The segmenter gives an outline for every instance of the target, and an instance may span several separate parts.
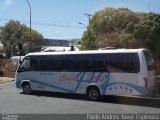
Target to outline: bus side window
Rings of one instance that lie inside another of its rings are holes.
[[[87,66],[86,67],[86,71],[91,72],[92,72],[94,67],[93,68],[93,64],[91,60],[87,60],[89,61],[85,61],[85,62]]]
[[[74,57],[70,58],[69,62],[71,65],[69,67],[70,70],[73,71],[79,72],[83,71],[92,72],[94,67],[93,62],[93,55],[88,54],[84,54],[84,56],[82,53],[81,55],[77,55]]]
[[[32,59],[31,62],[31,70],[35,71],[38,70],[38,63],[37,59]]]
[[[108,67],[108,71],[112,73],[115,73],[116,71],[116,58],[115,54],[109,54],[107,55]]]
[[[126,64],[125,68],[126,72],[131,73],[135,73],[139,72],[139,63],[138,54],[136,53],[132,53],[130,54],[126,54],[125,59],[126,57]]]
[[[107,55],[105,54],[106,55],[102,54],[97,54],[96,56],[95,54],[94,64],[95,68],[94,66],[94,71],[97,72],[108,72],[108,64]]]

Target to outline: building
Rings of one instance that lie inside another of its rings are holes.
[[[44,39],[42,45],[41,52],[55,52],[70,51],[71,49],[72,44],[74,46],[74,50],[76,51],[80,51],[79,50],[78,42],[76,42],[80,39],[63,40],[57,39]]]
[[[55,39],[48,39],[44,38],[42,45],[42,47],[46,47],[55,46],[63,46],[68,47],[69,45],[69,40],[65,40]]]

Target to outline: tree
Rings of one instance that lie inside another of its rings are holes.
[[[100,11],[96,12],[89,24],[88,28],[86,32],[84,32],[81,42],[81,47],[83,50],[86,49],[93,49],[106,47],[127,48],[143,48],[141,47],[147,48],[152,52],[155,57],[160,57],[160,33],[160,14],[152,13],[136,13],[129,10],[130,9],[122,8],[117,9],[111,8],[107,8]],[[95,36],[91,39],[89,39],[89,30],[95,31],[90,35]],[[93,45],[90,48],[89,45]]]
[[[160,44],[160,33],[159,35],[160,31],[160,14],[151,13],[145,14],[147,13],[138,13],[137,15],[139,18],[139,22],[131,27],[131,26],[129,27],[128,25],[128,29],[132,29],[131,30],[127,30],[127,28],[125,31],[126,33],[133,34],[135,39],[137,39],[139,42],[140,43],[147,48],[151,50],[151,51],[155,57],[160,57],[160,46],[159,48]]]
[[[37,48],[41,47],[43,41],[43,37],[42,34],[41,34],[38,32],[34,30],[32,30],[31,33],[32,38],[31,39],[31,47],[30,45],[31,52],[36,50]],[[24,34],[22,39],[25,41],[23,41],[25,49],[27,52],[28,53],[29,52],[29,48],[30,36],[30,29],[28,28],[26,32]]]
[[[106,34],[102,33],[104,34],[99,34],[95,41],[95,42],[98,47],[98,48],[113,47],[113,46],[117,48],[119,48],[120,44],[119,38],[118,34],[114,33],[104,33]]]
[[[2,43],[5,50],[5,52],[7,56],[7,57],[11,57],[12,56],[16,53],[18,52],[18,46],[21,41],[25,47],[24,46],[24,51],[28,52],[29,38],[29,29],[26,25],[22,24],[21,25],[19,21],[16,21],[10,20],[5,26],[1,27],[0,38],[1,43]],[[32,30],[32,47],[30,48],[34,48],[40,45],[42,40],[43,40],[43,36],[41,34],[34,30]]]
[[[135,13],[129,10],[130,9],[122,8],[116,9],[112,8],[109,8],[102,10],[96,13],[93,17],[90,23],[88,28],[89,28],[95,32],[91,35],[95,36],[95,43],[94,43],[96,47],[100,48],[106,46],[104,47],[113,46],[120,47],[120,41],[119,36],[129,23],[134,22],[132,23],[137,23],[138,21],[138,19]],[[84,34],[82,38],[82,43],[85,41],[90,42],[85,38],[88,38],[89,37]],[[85,48],[84,45],[86,44],[81,44],[83,45],[83,48]],[[99,44],[99,43],[103,43],[104,44]]]
[[[96,45],[95,44],[95,38],[91,30],[87,30],[89,31],[84,32],[84,34],[82,38],[80,50],[92,50],[97,49]]]

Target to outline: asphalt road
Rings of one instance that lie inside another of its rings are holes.
[[[0,86],[0,113],[19,114],[89,114],[94,113],[99,114],[97,113],[114,114],[136,114],[141,113],[141,114],[145,113],[146,114],[151,113],[153,114],[160,113],[160,99],[135,98],[133,97],[122,97],[108,96],[97,102],[89,101],[87,99],[85,95],[64,94],[60,93],[46,92],[35,92],[31,95],[27,95],[23,94],[21,90],[16,89],[15,86],[14,82],[10,82],[6,83],[1,83]]]

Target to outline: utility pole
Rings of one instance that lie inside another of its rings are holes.
[[[89,20],[89,24],[90,23],[91,17],[94,15],[88,14],[85,13],[84,15],[88,16]]]
[[[31,6],[28,0],[25,1],[28,3],[28,4],[30,12],[30,34],[29,47],[29,52],[31,52],[31,38],[32,40],[31,36],[32,38],[31,33],[31,28],[32,30],[31,26],[32,28],[31,23]]]
[[[149,1],[149,14],[150,12],[150,0]]]

